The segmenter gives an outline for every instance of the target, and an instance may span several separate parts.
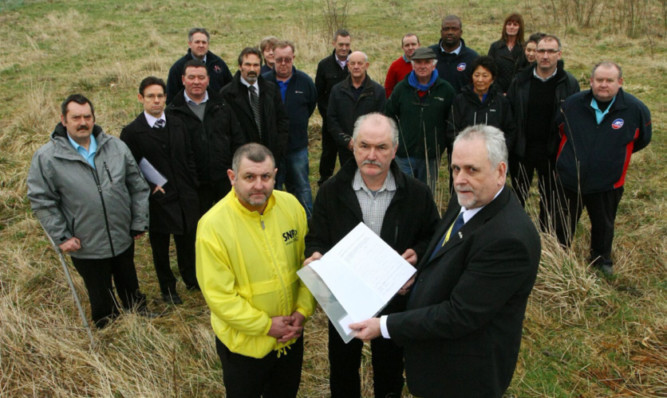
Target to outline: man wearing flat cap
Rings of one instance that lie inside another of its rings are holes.
[[[399,145],[396,157],[396,161],[403,172],[427,183],[434,194],[437,180],[440,158],[446,148],[450,148],[454,137],[446,137],[446,128],[449,112],[455,93],[453,87],[443,79],[439,78],[436,66],[437,62],[435,53],[429,47],[420,47],[415,52],[411,60],[413,69],[394,89],[386,104],[385,111],[386,115],[394,118],[399,126]]]

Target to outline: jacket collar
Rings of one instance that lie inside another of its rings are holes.
[[[423,257],[425,262],[421,263],[418,269],[427,266],[452,248],[457,246],[463,242],[471,234],[499,212],[510,200],[513,193],[509,187],[505,185],[501,193],[461,227],[457,234],[450,236],[449,241],[440,249],[435,247],[454,221],[460,212],[461,208],[455,194],[453,194],[448,206],[447,211],[440,224],[426,251],[427,255]],[[434,257],[431,254],[434,250],[438,250]]]

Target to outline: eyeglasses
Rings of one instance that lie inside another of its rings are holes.
[[[292,63],[293,59],[288,57],[284,58],[280,57],[282,58],[275,58],[275,63],[280,64],[287,64]]]
[[[545,54],[553,55],[561,51],[558,49],[537,49],[536,51],[537,53],[542,55]]]

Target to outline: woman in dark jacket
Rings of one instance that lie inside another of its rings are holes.
[[[525,62],[524,47],[524,24],[522,16],[517,13],[513,13],[506,18],[503,25],[501,39],[491,44],[488,55],[493,58],[498,68],[497,83],[504,94],[506,93],[513,77]]]
[[[488,56],[480,56],[472,64],[472,82],[463,88],[453,101],[449,129],[450,135],[454,136],[467,127],[478,124],[484,124],[496,127],[504,132],[508,151],[512,148],[516,127],[509,102],[494,82],[497,75],[497,68],[493,59]]]

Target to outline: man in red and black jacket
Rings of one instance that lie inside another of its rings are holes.
[[[591,223],[591,263],[606,274],[612,274],[612,264],[611,252],[616,212],[623,193],[623,186],[632,153],[641,150],[649,144],[652,135],[650,111],[640,100],[622,90],[623,79],[621,67],[612,62],[604,61],[594,66],[590,80],[591,89],[569,97],[564,104],[556,120],[560,135],[556,165],[558,177],[563,187],[564,200],[560,200],[566,217],[555,217],[556,232],[560,243],[569,247],[583,207],[587,209]]]

